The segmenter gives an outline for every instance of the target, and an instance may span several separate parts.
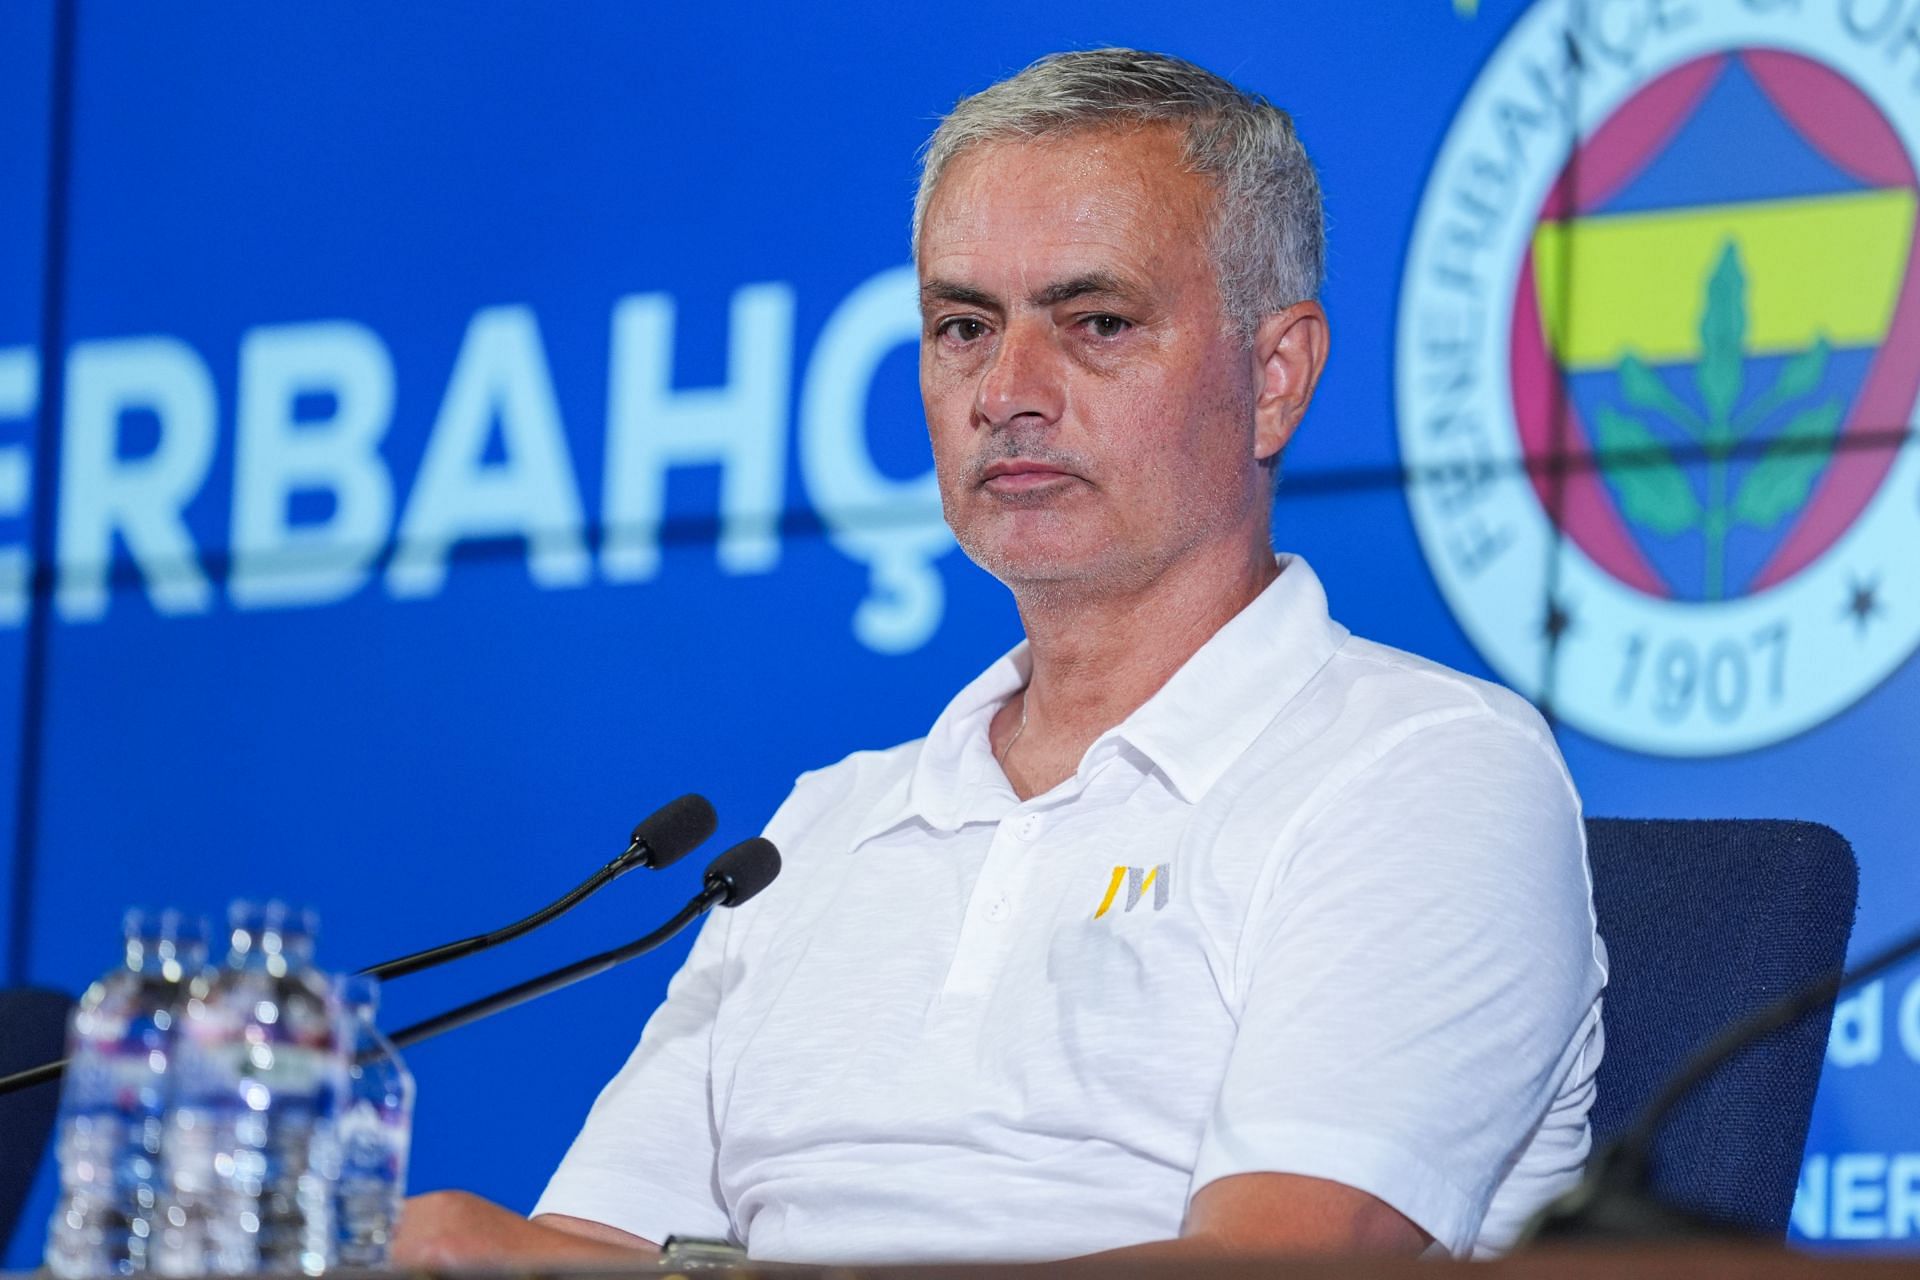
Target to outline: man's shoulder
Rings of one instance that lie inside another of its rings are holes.
[[[800,773],[794,784],[795,794],[805,791],[844,800],[865,792],[887,789],[911,777],[926,739],[921,737],[889,747],[856,750],[837,761]]]
[[[1235,803],[1303,814],[1335,796],[1353,797],[1352,785],[1365,778],[1367,786],[1390,785],[1409,767],[1436,777],[1468,772],[1479,789],[1513,786],[1571,791],[1572,784],[1550,727],[1530,702],[1503,686],[1377,642],[1346,635],[1306,687],[1275,717],[1233,769]]]
[[[1323,687],[1341,702],[1343,714],[1367,720],[1374,729],[1396,737],[1439,724],[1452,724],[1456,731],[1514,732],[1551,744],[1551,730],[1531,703],[1505,686],[1461,672],[1435,661],[1370,640],[1349,635],[1328,662]]]
[[[903,803],[925,740],[920,738],[882,749],[864,749],[853,752],[838,761],[800,774],[768,827],[768,836],[785,851],[788,843],[798,844],[827,824],[851,831],[876,818],[885,807]]]

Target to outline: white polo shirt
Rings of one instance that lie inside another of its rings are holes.
[[[1333,1179],[1383,1198],[1457,1256],[1499,1250],[1534,1208],[1575,1181],[1587,1152],[1606,958],[1594,928],[1579,801],[1547,729],[1529,705],[1508,691],[1352,636],[1329,618],[1323,589],[1304,560],[1283,557],[1284,572],[1141,708],[1091,745],[1073,778],[1023,804],[1011,790],[987,743],[990,717],[1028,678],[1022,646],[954,697],[925,739],[803,775],[766,830],[786,858],[782,877],[753,903],[710,919],[624,1068],[605,1089],[535,1210],[597,1220],[657,1242],[672,1233],[732,1237],[759,1259],[812,1262],[1050,1259],[1177,1236],[1193,1193],[1223,1175],[1273,1170]]]

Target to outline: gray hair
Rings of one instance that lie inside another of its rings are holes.
[[[982,143],[1034,139],[1115,126],[1168,122],[1184,125],[1184,157],[1189,170],[1210,180],[1217,191],[1210,249],[1227,320],[1243,340],[1249,340],[1262,318],[1317,294],[1324,272],[1324,218],[1317,176],[1286,112],[1195,64],[1165,55],[1120,47],[1050,54],[1015,75],[961,100],[939,125],[924,148],[912,224],[912,243],[917,257],[922,224],[935,187],[949,164],[964,150]]]

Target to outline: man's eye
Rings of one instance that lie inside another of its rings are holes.
[[[970,343],[985,334],[985,324],[976,318],[968,317],[956,317],[943,322],[938,326],[937,333],[941,336],[963,343]]]
[[[1104,338],[1115,337],[1132,326],[1130,322],[1120,317],[1108,314],[1097,314],[1086,317],[1084,322],[1095,335]]]

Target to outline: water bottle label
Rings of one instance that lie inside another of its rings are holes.
[[[68,1114],[111,1112],[130,1115],[159,1111],[164,1102],[164,1074],[167,1064],[164,1054],[131,1045],[126,1051],[91,1049],[77,1053],[66,1069],[62,1107]]]
[[[344,1065],[338,1056],[322,1048],[290,1044],[252,1047],[246,1061],[246,1073],[249,1077],[268,1079],[276,1093],[325,1102],[341,1080]]]
[[[254,1111],[298,1098],[328,1110],[330,1099],[340,1086],[344,1068],[337,1054],[303,1045],[207,1040],[185,1038],[176,1055],[174,1070],[180,1096],[203,1099],[234,1096]]]

